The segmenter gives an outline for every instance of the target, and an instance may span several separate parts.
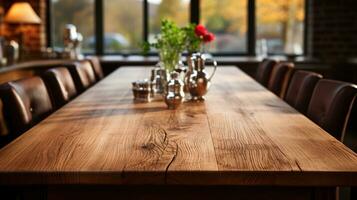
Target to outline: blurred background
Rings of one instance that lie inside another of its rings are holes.
[[[144,5],[143,0],[104,0],[103,18],[104,30],[104,53],[127,53],[140,51],[140,45],[145,38],[152,40],[154,35],[160,32],[160,20],[167,17],[183,27],[190,22],[190,0],[147,0],[148,18],[144,18]],[[304,42],[305,0],[255,0],[255,22],[257,47],[262,44],[267,46],[269,53],[280,54],[303,54]],[[199,22],[206,26],[209,30],[216,34],[216,40],[209,48],[210,52],[220,53],[247,53],[248,21],[248,0],[201,0],[199,7]],[[53,11],[52,20],[54,24],[52,30],[54,46],[61,47],[62,41],[62,36],[61,32],[66,24],[70,23],[75,24],[84,37],[83,47],[85,52],[95,52],[95,0],[52,0],[50,5]],[[144,36],[144,23],[148,23],[147,37]]]

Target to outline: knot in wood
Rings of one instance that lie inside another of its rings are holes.
[[[155,148],[155,144],[151,143],[147,143],[149,144],[144,144],[140,147],[146,150],[151,150]]]

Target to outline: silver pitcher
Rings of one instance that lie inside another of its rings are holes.
[[[188,88],[191,95],[192,100],[204,101],[204,96],[207,92],[210,86],[212,77],[213,77],[216,71],[217,67],[217,63],[215,60],[211,59],[207,59],[204,54],[195,54],[191,59],[191,63],[194,68],[190,74],[188,81]],[[212,73],[211,76],[206,72],[205,67],[205,62],[209,60],[212,60],[214,68]]]
[[[195,59],[196,55],[200,55],[200,53],[191,53],[193,54],[189,54],[186,59],[187,65],[187,66],[183,80],[184,82],[184,91],[185,93],[189,93],[189,84],[190,80],[189,80],[191,75],[193,72],[194,68],[193,64],[192,59]]]

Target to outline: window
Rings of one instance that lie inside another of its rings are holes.
[[[94,12],[95,14],[94,5],[94,0],[75,0],[77,1],[69,0],[52,0],[52,7],[53,13],[52,18],[54,25],[52,35],[53,37],[54,47],[63,47],[63,35],[64,29],[66,24],[73,24],[77,27],[77,31],[81,33],[84,39],[83,44],[83,52],[94,52],[95,42],[94,31],[95,33],[94,20]]]
[[[278,54],[303,54],[304,34],[304,10],[305,6],[304,4],[304,0],[286,0],[282,1],[270,0],[256,0],[256,17],[257,21],[256,25],[257,35],[257,45],[265,45],[269,53]]]
[[[209,46],[209,50],[213,52],[247,52],[247,6],[248,0],[201,0],[200,10],[201,16],[200,22],[206,26],[209,31],[213,32],[216,36],[215,41]]]
[[[245,54],[254,55],[254,50],[259,53],[299,55],[304,53],[305,0],[75,0],[50,0],[52,5],[51,19],[54,26],[47,29],[52,31],[49,43],[56,47],[62,47],[63,40],[62,35],[65,24],[75,24],[84,37],[83,46],[84,53],[104,52],[106,54],[123,54],[140,53],[143,41],[152,41],[155,35],[159,33],[161,20],[167,18],[172,20],[181,26],[187,25],[190,21],[194,23],[200,23],[206,26],[208,30],[216,35],[216,40],[205,46],[206,50],[217,55]]]
[[[189,5],[190,1],[188,0],[148,0],[149,10],[149,19],[148,17],[149,23],[149,35],[148,37],[149,41],[153,40],[155,35],[161,32],[160,31],[161,20],[165,18],[173,21],[179,25],[180,26],[186,26],[189,22]]]
[[[143,40],[143,1],[134,0],[107,0],[103,1],[104,5],[104,48],[105,53],[114,53],[123,52],[127,53],[131,52],[140,51],[140,45]]]

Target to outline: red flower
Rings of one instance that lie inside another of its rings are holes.
[[[202,25],[200,24],[196,26],[195,29],[195,33],[198,37],[202,37],[200,36],[204,37],[207,33],[208,32],[207,29]]]
[[[207,33],[203,36],[203,41],[206,42],[210,42],[214,40],[215,39],[215,35],[213,33],[209,32]]]

